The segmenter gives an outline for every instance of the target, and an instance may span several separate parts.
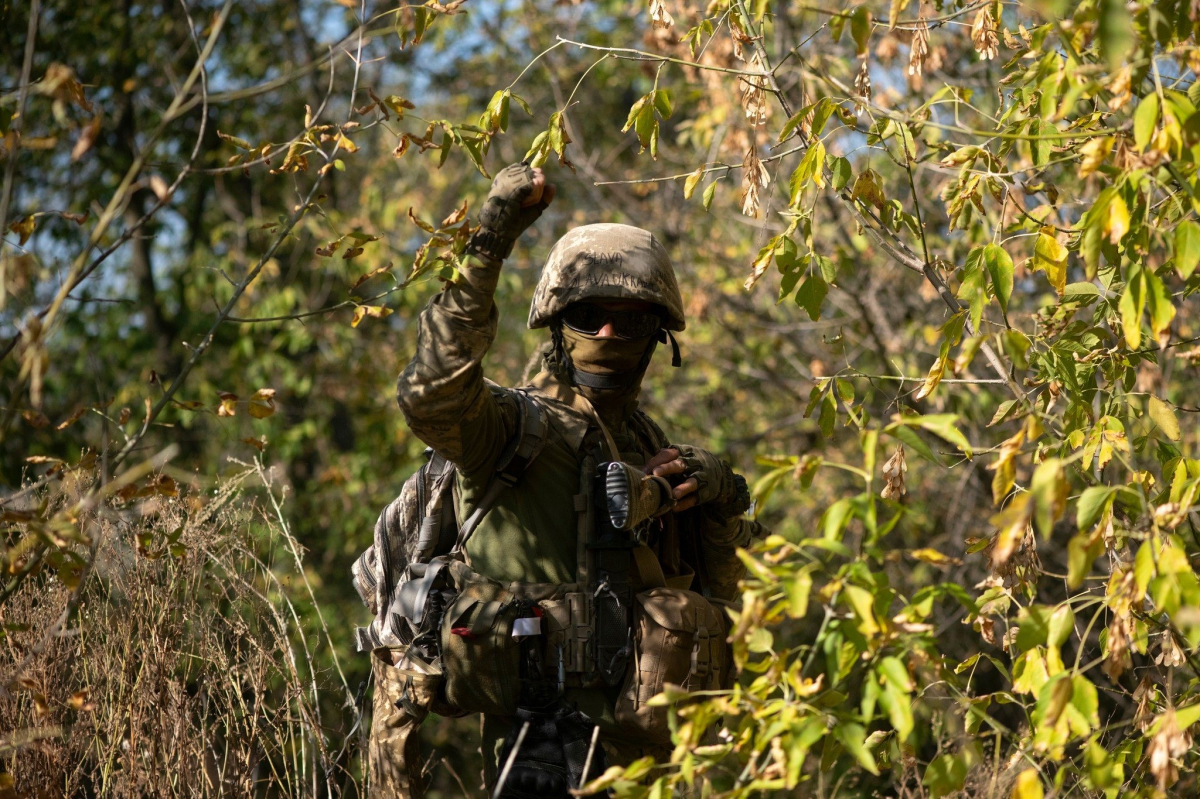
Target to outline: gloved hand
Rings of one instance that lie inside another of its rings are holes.
[[[514,723],[500,751],[498,764],[501,774],[524,725],[528,722],[529,726],[499,795],[503,799],[569,799],[571,788],[579,788],[584,778],[593,779],[608,769],[603,747],[596,746],[591,763],[587,764],[593,722],[577,710],[561,707],[552,712],[539,712],[519,708],[514,718]],[[587,775],[581,774],[585,765],[589,765]]]
[[[515,241],[543,212],[555,195],[555,185],[546,183],[544,173],[523,163],[517,163],[506,167],[497,174],[480,213],[480,227],[472,236],[467,250],[501,261],[510,255]]]
[[[668,478],[674,475],[683,475],[686,479],[675,487],[676,510],[681,511],[697,505],[709,505],[711,511],[722,518],[729,519],[744,513],[750,508],[750,495],[745,479],[733,471],[729,465],[708,451],[687,445],[673,445],[662,450],[646,464],[645,473]]]

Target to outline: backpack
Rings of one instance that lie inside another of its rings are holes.
[[[425,450],[426,462],[405,481],[398,496],[383,509],[375,524],[373,544],[357,558],[351,569],[356,591],[375,617],[369,626],[354,630],[358,652],[385,647],[410,646],[436,631],[443,607],[438,605],[449,597],[431,595],[425,612],[416,625],[401,610],[401,588],[423,573],[423,565],[461,549],[503,491],[514,485],[542,448],[548,429],[538,405],[522,390],[507,392],[516,399],[519,411],[517,429],[498,459],[495,471],[479,501],[460,525],[457,518],[453,493],[457,472],[455,465],[431,449]],[[429,660],[436,658],[436,651],[429,651]],[[433,650],[437,641],[427,640]]]

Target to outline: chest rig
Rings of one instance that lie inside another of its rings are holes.
[[[649,545],[659,544],[664,525],[645,511],[646,503],[637,503],[636,485],[630,485],[627,474],[638,469],[611,459],[617,447],[603,428],[593,427],[583,441],[578,493],[573,497],[576,514],[577,561],[575,582],[557,596],[539,603],[546,629],[544,660],[556,670],[559,687],[602,687],[618,685],[626,675],[633,646],[633,596],[647,586],[691,583],[692,574],[665,579],[660,561]],[[668,445],[665,436],[649,418],[639,412],[630,417],[628,425],[635,446],[644,459]],[[671,488],[660,480],[668,497]]]

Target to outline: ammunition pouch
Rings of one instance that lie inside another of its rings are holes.
[[[657,587],[637,595],[634,610],[633,664],[627,675],[615,708],[615,717],[623,732],[652,744],[670,744],[669,707],[649,705],[649,701],[670,685],[689,691],[713,690],[730,687],[732,673],[730,648],[727,642],[726,618],[722,612],[700,594],[685,590]]]

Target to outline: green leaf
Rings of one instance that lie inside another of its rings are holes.
[[[789,605],[788,612],[792,618],[802,618],[806,615],[812,583],[811,571],[801,570],[796,573],[787,584]]]
[[[1145,268],[1142,272],[1146,290],[1146,299],[1151,328],[1155,337],[1161,342],[1168,333],[1170,325],[1176,314],[1176,310],[1171,300],[1170,294],[1165,285],[1155,272]]]
[[[706,212],[711,208],[718,182],[713,180],[705,189],[702,195],[702,205]]]
[[[1081,531],[1088,530],[1095,526],[1111,504],[1118,488],[1111,486],[1092,486],[1084,490],[1077,501],[1077,528]]]
[[[1049,539],[1055,520],[1062,514],[1066,504],[1068,485],[1063,473],[1062,462],[1056,458],[1048,458],[1037,466],[1032,477],[1029,489],[1034,502],[1033,522],[1036,529],[1045,538]]]
[[[1181,432],[1178,420],[1174,411],[1171,407],[1157,396],[1150,395],[1148,405],[1148,415],[1171,441],[1179,441],[1181,437]]]
[[[1079,532],[1068,541],[1068,587],[1073,590],[1078,588],[1090,572],[1095,560],[1104,552],[1103,537],[1086,532]]]
[[[1178,225],[1175,231],[1174,242],[1174,251],[1175,267],[1179,275],[1184,281],[1188,280],[1200,262],[1200,225],[1190,220],[1183,220]]]
[[[672,113],[672,107],[668,89],[657,89],[654,94],[654,105],[655,109],[663,119],[667,119],[671,117]]]
[[[851,34],[856,44],[857,53],[860,57],[867,54],[871,29],[871,15],[869,9],[865,6],[857,6],[851,14],[850,19]]]
[[[938,799],[962,789],[967,775],[968,765],[965,760],[957,756],[949,754],[943,754],[934,759],[927,768],[922,782],[929,790],[931,799]]]
[[[870,752],[864,747],[865,731],[861,725],[850,723],[844,723],[834,726],[834,734],[848,752],[871,774],[878,775],[879,771],[874,759]]]
[[[834,104],[828,97],[824,97],[817,103],[813,113],[813,119],[811,130],[813,136],[820,136],[824,128],[834,109]]]
[[[908,694],[915,688],[904,664],[896,656],[888,656],[881,659],[878,668],[881,675],[885,677],[888,683],[894,685],[900,690]]]
[[[511,99],[517,103],[525,112],[528,115],[532,117],[533,113],[527,101],[516,95],[511,95]]]
[[[1047,627],[1047,644],[1052,647],[1061,647],[1069,638],[1073,630],[1075,616],[1070,606],[1064,603],[1055,609],[1050,616]]]
[[[797,206],[804,188],[811,181],[819,188],[824,186],[823,170],[825,154],[825,148],[822,142],[817,139],[809,148],[792,174],[789,184],[791,206]]]
[[[1186,707],[1177,709],[1176,712],[1176,722],[1180,730],[1186,730],[1200,720],[1200,703],[1195,703]]]
[[[811,320],[815,321],[819,319],[821,307],[828,292],[828,285],[819,273],[813,272],[808,275],[796,292],[795,302],[806,310]]]
[[[886,685],[880,698],[887,711],[892,727],[896,730],[897,739],[902,742],[907,741],[913,729],[914,724],[910,696],[890,681]]]
[[[1124,337],[1128,347],[1135,350],[1139,348],[1141,343],[1141,319],[1146,303],[1146,297],[1144,271],[1138,264],[1132,264],[1129,269],[1126,286],[1119,303],[1119,309]]]
[[[968,255],[964,274],[956,296],[968,303],[971,329],[978,330],[984,307],[987,300],[983,260],[984,248],[976,247]]]
[[[927,414],[902,417],[887,426],[884,431],[890,433],[902,426],[922,428],[942,438],[962,450],[967,457],[971,457],[973,453],[972,449],[966,438],[955,425],[959,418],[957,414]]]
[[[1116,70],[1130,54],[1134,45],[1133,23],[1124,0],[1100,0],[1097,20],[1100,51],[1107,61],[1110,68]]]
[[[1151,92],[1141,99],[1134,114],[1133,129],[1135,142],[1139,150],[1144,150],[1150,142],[1159,116],[1159,99],[1157,93]]]
[[[846,158],[839,156],[832,159],[830,166],[830,170],[832,174],[831,181],[831,186],[835,191],[840,192],[848,186],[853,176],[851,164]]]
[[[996,244],[989,244],[984,247],[983,259],[991,280],[992,286],[1003,313],[1007,314],[1008,306],[1013,287],[1014,264],[1012,259],[1004,249]]]
[[[884,431],[915,451],[919,455],[930,462],[940,466],[941,462],[939,458],[918,434],[910,428],[902,425],[890,425]]]

